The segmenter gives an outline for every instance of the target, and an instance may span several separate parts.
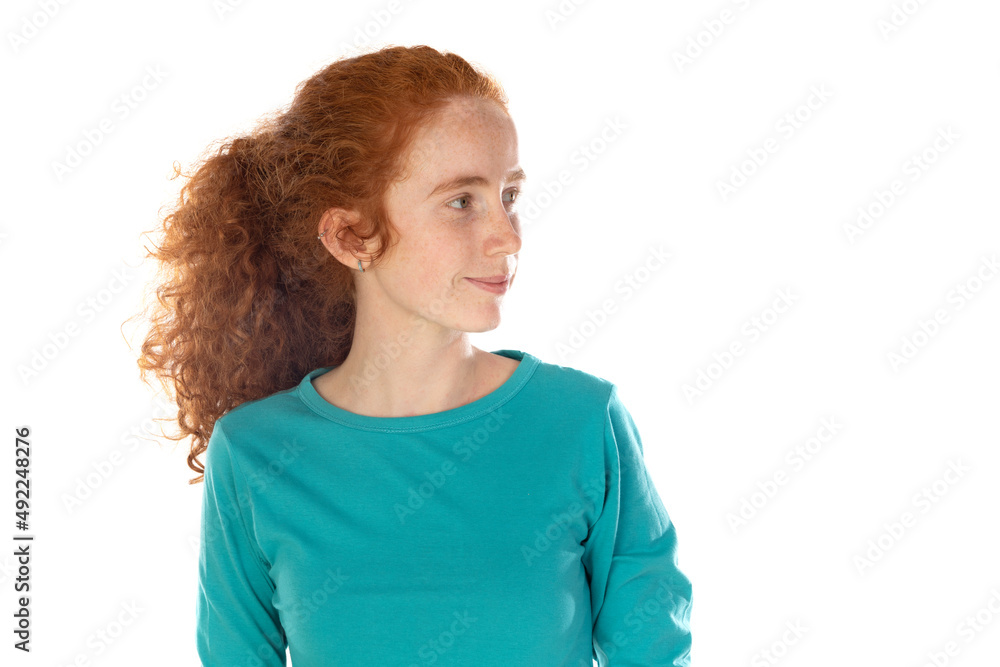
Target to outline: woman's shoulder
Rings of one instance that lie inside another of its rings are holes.
[[[267,396],[242,403],[229,410],[216,421],[217,426],[221,424],[229,441],[243,440],[245,436],[277,431],[288,431],[309,412],[297,395],[298,385],[272,393]]]
[[[552,397],[572,398],[575,402],[596,407],[606,407],[615,386],[613,382],[601,376],[576,367],[546,361],[539,358],[538,366],[535,372],[536,382],[543,391]]]

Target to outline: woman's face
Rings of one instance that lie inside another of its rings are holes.
[[[399,240],[373,272],[357,276],[360,298],[372,296],[386,308],[410,311],[445,328],[468,332],[490,331],[499,325],[503,290],[513,281],[521,242],[519,221],[514,207],[524,175],[519,166],[516,131],[510,117],[494,102],[464,98],[450,103],[434,120],[417,132],[406,161],[405,179],[392,185],[386,199],[389,216],[398,231]],[[505,275],[509,280],[491,291],[472,280],[478,279],[502,280]]]

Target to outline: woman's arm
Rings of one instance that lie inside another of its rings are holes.
[[[204,479],[199,566],[199,589],[197,603],[197,648],[203,666],[253,665],[257,667],[284,667],[287,641],[277,613],[271,603],[274,587],[264,558],[249,529],[246,485],[220,424],[216,423],[207,448]]]
[[[605,427],[605,463],[607,484],[603,507],[586,540],[583,561],[591,586],[594,653],[601,667],[689,666],[691,641],[689,622],[692,592],[691,581],[678,569],[676,532],[644,463],[640,437],[631,416],[621,402],[616,387],[612,384]]]

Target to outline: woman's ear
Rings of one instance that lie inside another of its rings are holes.
[[[370,262],[371,253],[373,249],[369,247],[371,242],[365,243],[355,234],[354,229],[359,227],[361,218],[360,212],[337,207],[332,207],[324,212],[320,220],[317,233],[321,242],[336,259],[352,270],[357,270],[359,260],[366,264]]]

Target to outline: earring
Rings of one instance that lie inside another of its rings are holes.
[[[365,270],[362,266],[361,260],[359,258],[358,263],[358,267],[360,271],[364,274]],[[317,239],[321,239],[325,235],[326,231],[323,232],[317,236]]]

